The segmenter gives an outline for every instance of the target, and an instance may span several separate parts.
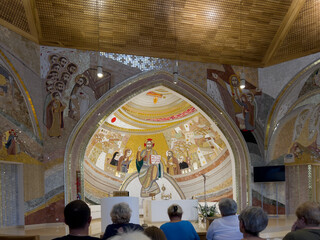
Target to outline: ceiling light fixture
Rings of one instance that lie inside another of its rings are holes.
[[[98,8],[98,0],[96,0],[96,7],[98,19],[98,49],[97,70],[97,76],[98,78],[102,78],[104,76],[103,73],[102,64],[102,60],[100,54],[100,5]]]
[[[174,66],[173,69],[173,83],[176,84],[178,83],[178,63],[179,65],[178,60],[175,60]]]
[[[173,68],[173,83],[176,84],[178,83],[178,70],[179,64],[178,60],[177,43],[177,39],[176,22],[176,8],[175,1],[173,1],[173,11],[174,9],[173,20],[174,31],[175,41],[175,45],[176,57]]]
[[[241,40],[242,38],[242,6],[242,0],[239,0],[239,10],[240,26],[240,34],[239,38],[240,44],[240,56],[242,65],[242,69],[240,75],[240,88],[243,89],[245,88],[246,82],[244,70],[243,57],[243,45]]]
[[[243,89],[245,88],[246,83],[245,76],[244,72],[241,72],[240,75],[240,88]]]
[[[102,68],[103,67],[99,66],[97,68],[97,74],[98,78],[102,78],[103,77],[103,73]]]

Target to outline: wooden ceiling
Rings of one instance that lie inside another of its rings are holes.
[[[314,0],[160,0],[0,0],[0,24],[42,45],[120,53],[195,61],[220,63],[256,67],[263,67],[315,53],[320,51],[320,0]]]

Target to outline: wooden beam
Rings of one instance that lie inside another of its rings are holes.
[[[36,42],[39,43],[38,34],[37,28],[35,22],[34,13],[32,9],[31,2],[30,0],[22,0],[26,15],[26,16],[28,23],[30,31],[30,34],[35,38],[33,39],[37,39]]]
[[[268,63],[278,49],[279,48],[286,37],[288,33],[299,14],[306,1],[307,0],[293,0],[289,9],[284,18],[282,22],[267,51],[262,61],[262,66],[268,65]]]
[[[22,36],[32,41],[37,42],[37,38],[36,38],[32,35],[11,24],[4,20],[0,18],[0,25],[4,26],[5,27]]]

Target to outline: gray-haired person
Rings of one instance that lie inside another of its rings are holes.
[[[297,220],[295,222],[292,227],[292,231],[286,235],[283,239],[286,240],[301,240],[305,239],[312,240],[319,240],[320,238],[320,204],[315,202],[311,202],[307,201],[309,202],[304,202],[303,204],[299,205],[296,211]]]
[[[142,232],[138,231],[134,231],[136,232],[129,232],[117,235],[110,238],[110,240],[152,240],[149,237]]]
[[[237,203],[232,199],[228,198],[224,198],[219,201],[219,209],[222,217],[214,220],[210,225],[208,229],[207,234],[206,236],[207,240],[224,240],[228,239],[233,240],[238,240],[242,239],[243,235],[240,231],[239,226],[239,222],[237,214],[236,216],[237,208]]]
[[[144,231],[144,229],[138,224],[129,223],[130,221],[132,211],[127,203],[123,202],[114,205],[110,213],[111,219],[113,223],[114,224],[109,224],[106,228],[105,232],[102,238],[103,239],[107,239],[118,234],[121,234],[127,232],[140,231]]]
[[[241,212],[239,216],[240,226],[240,230],[243,234],[243,238],[245,239],[249,239],[249,238],[253,240],[264,239],[259,237],[259,233],[265,229],[267,227],[268,223],[268,217],[261,207],[248,207],[241,211]]]

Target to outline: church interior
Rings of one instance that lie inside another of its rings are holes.
[[[0,131],[1,136],[0,161],[0,234],[39,235],[41,240],[65,235],[63,207],[72,200],[81,199],[90,205],[95,215],[91,233],[100,237],[101,199],[114,197],[116,192],[129,192],[130,197],[138,197],[140,218],[144,216],[143,204],[147,201],[197,200],[201,204],[213,204],[224,198],[233,198],[237,203],[239,212],[247,206],[261,206],[272,220],[264,236],[271,239],[282,238],[290,229],[297,206],[304,201],[320,201],[320,0],[289,0],[275,1],[239,0],[197,1],[193,0],[121,1],[90,0],[84,1],[68,0],[3,0],[0,4]],[[152,174],[142,181],[143,168],[138,162],[146,156],[151,158],[157,177]],[[267,173],[264,179],[256,172],[260,169]]]

